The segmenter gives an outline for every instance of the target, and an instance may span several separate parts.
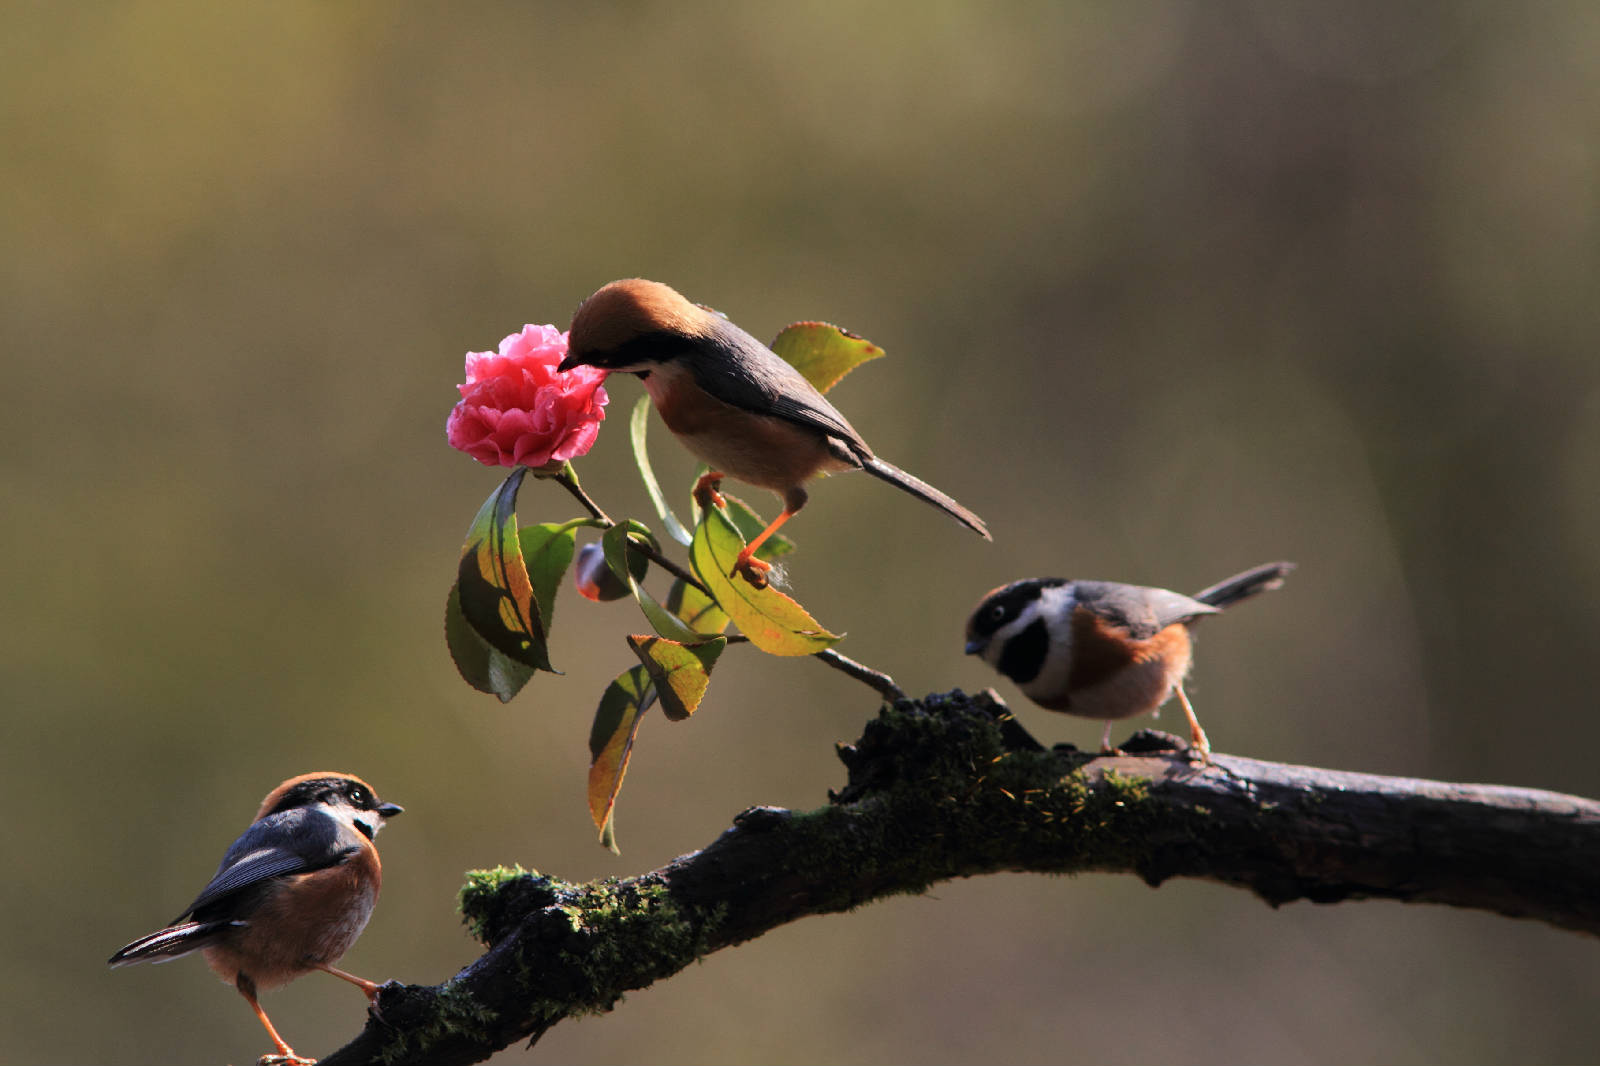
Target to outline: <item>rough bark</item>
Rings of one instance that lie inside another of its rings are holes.
[[[489,951],[440,986],[384,986],[381,1018],[323,1063],[469,1063],[542,1033],[565,1017],[609,1010],[624,993],[671,975],[702,956],[807,915],[840,911],[889,895],[922,891],[942,879],[1001,871],[1135,873],[1153,886],[1177,876],[1205,878],[1248,889],[1273,906],[1302,898],[1324,903],[1366,898],[1438,903],[1536,919],[1579,932],[1600,933],[1600,802],[1547,792],[1349,773],[1218,755],[1211,767],[1192,762],[1167,734],[1141,732],[1120,756],[1093,756],[1065,746],[1046,751],[1021,729],[992,693],[971,697],[956,692],[886,707],[855,746],[840,748],[849,782],[826,806],[805,813],[761,806],[747,810],[711,845],[640,877],[574,885],[517,869],[474,872],[460,897],[464,920]]]

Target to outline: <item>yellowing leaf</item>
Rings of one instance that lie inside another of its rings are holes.
[[[461,676],[475,689],[497,696],[503,702],[509,702],[532,677],[536,670],[508,657],[483,640],[465,619],[461,607],[458,584],[452,586],[447,602],[445,629],[448,648]]]
[[[643,714],[655,700],[655,692],[644,665],[631,667],[615,679],[603,694],[595,715],[589,742],[592,759],[588,775],[588,804],[594,824],[600,831],[600,842],[615,853],[619,853],[614,833],[614,809]]]
[[[780,656],[810,655],[826,649],[841,638],[827,631],[794,600],[770,587],[757,589],[741,576],[729,576],[745,543],[726,511],[718,507],[703,511],[691,544],[691,562],[694,572],[735,625],[761,650]]]
[[[859,336],[827,323],[819,322],[799,322],[786,327],[772,343],[771,348],[799,371],[820,392],[825,393],[856,366],[884,355],[884,350]]]
[[[526,468],[517,468],[485,502],[470,527],[458,569],[457,594],[463,620],[485,642],[506,657],[529,667],[551,671],[542,620],[522,553],[514,505]]]
[[[570,565],[575,553],[576,530],[566,525],[540,523],[520,529],[519,542],[522,556],[529,575],[534,601],[538,607],[544,632],[548,634],[552,626],[554,601],[562,579]]]
[[[730,621],[726,613],[712,600],[698,588],[681,579],[676,578],[663,605],[696,633],[708,635],[723,633]]]
[[[654,636],[630,635],[626,640],[648,673],[662,705],[663,712],[670,720],[679,721],[688,718],[697,708],[708,686],[710,671],[728,642],[722,637],[694,644],[684,644]]]

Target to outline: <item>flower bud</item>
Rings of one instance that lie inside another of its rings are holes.
[[[603,548],[597,542],[580,546],[573,569],[575,586],[580,594],[593,601],[600,602],[619,599],[630,594],[630,588],[612,572],[605,559]]]

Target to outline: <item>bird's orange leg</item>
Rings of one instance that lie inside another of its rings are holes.
[[[363,991],[369,1000],[375,1003],[379,993],[380,984],[358,977],[328,964],[314,964],[317,969],[354,984]]]
[[[724,475],[721,471],[710,470],[697,479],[693,492],[693,498],[702,510],[725,506],[725,500],[718,490]]]
[[[1191,737],[1192,747],[1200,752],[1203,762],[1208,765],[1212,764],[1210,743],[1180,682],[1175,688],[1176,693],[1188,719],[1191,730]]]
[[[785,495],[785,508],[771,523],[746,545],[737,557],[729,577],[741,574],[756,588],[765,588],[768,583],[768,572],[772,568],[770,563],[754,558],[755,553],[772,534],[802,508],[809,497],[803,488],[794,486]]]
[[[315,1066],[316,1060],[297,1055],[277,1031],[256,998],[256,987],[254,981],[242,973],[236,979],[236,988],[243,995],[263,1026],[276,1048],[276,1053],[261,1056],[258,1060],[258,1066]]]
[[[1100,749],[1101,754],[1115,755],[1119,756],[1125,754],[1121,749],[1112,746],[1110,740],[1111,730],[1115,720],[1108,719],[1105,723],[1102,735]]]
[[[748,544],[738,555],[730,576],[741,574],[755,587],[762,588],[768,584],[767,572],[771,570],[771,564],[763,560],[754,558],[754,554],[768,537],[794,514],[786,508],[782,513]]]

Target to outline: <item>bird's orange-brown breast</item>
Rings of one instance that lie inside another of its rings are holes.
[[[1069,690],[1089,688],[1108,679],[1134,662],[1141,643],[1119,628],[1112,625],[1085,607],[1075,606],[1071,619],[1072,657],[1068,681]]]
[[[817,430],[777,417],[745,410],[717,399],[694,383],[690,369],[680,365],[666,365],[652,372],[644,384],[665,424],[692,452],[714,468],[734,478],[781,493],[819,474],[848,468],[830,453],[825,436]]]
[[[309,971],[317,963],[333,964],[352,946],[368,922],[381,886],[381,868],[376,849],[369,844],[350,860],[337,866],[283,878],[264,902],[250,914],[246,924],[231,930],[224,939],[203,951],[208,965],[224,982],[233,983],[242,972],[263,990],[281,985]]]
[[[1141,641],[1082,606],[1075,607],[1072,619],[1072,660],[1068,685],[1070,697],[1060,709],[1090,717],[1116,719],[1154,711],[1170,695],[1173,685],[1182,679],[1189,667],[1191,644],[1187,627],[1183,622],[1170,625]]]
[[[1168,626],[1148,638],[1140,640],[1083,607],[1074,608],[1072,620],[1072,667],[1069,677],[1069,686],[1074,689],[1093,687],[1129,666],[1167,659],[1188,661],[1191,645],[1186,623],[1180,622]]]

